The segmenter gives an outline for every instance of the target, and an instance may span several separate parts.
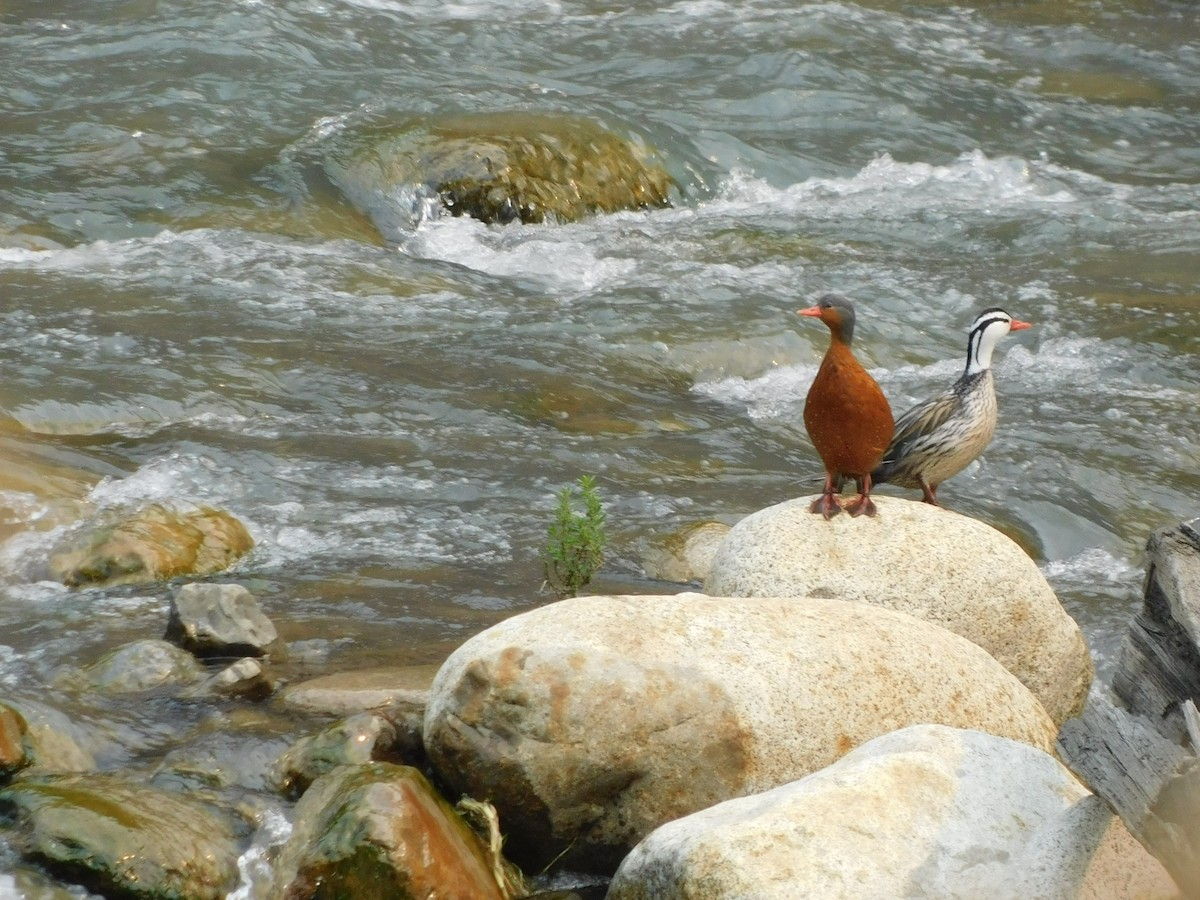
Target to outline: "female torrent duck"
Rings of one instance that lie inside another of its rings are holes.
[[[803,417],[810,438],[825,467],[826,476],[823,494],[811,505],[811,511],[829,519],[843,508],[836,495],[835,485],[839,486],[844,478],[851,477],[858,482],[860,495],[844,507],[852,516],[876,514],[876,507],[870,496],[872,472],[879,464],[893,432],[893,419],[890,407],[880,387],[856,359],[850,347],[855,323],[854,307],[850,300],[835,294],[828,294],[820,298],[816,306],[798,311],[800,315],[820,318],[831,331],[831,341],[807,396]]]
[[[998,341],[1010,332],[1029,328],[1032,324],[1013,319],[1001,308],[989,308],[978,314],[968,334],[966,370],[949,389],[907,411],[897,420],[895,433],[881,463],[871,474],[875,484],[886,482],[905,487],[922,488],[924,502],[937,505],[936,492],[940,483],[958,473],[983,452],[993,436],[997,421],[997,405],[991,363],[992,353]]]

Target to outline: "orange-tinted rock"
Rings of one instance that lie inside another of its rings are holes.
[[[254,542],[243,525],[226,512],[205,508],[181,513],[158,504],[153,504],[116,521],[102,524],[72,539],[52,555],[50,565],[51,575],[71,587],[160,581],[184,575],[204,576],[223,570],[252,548]]]
[[[276,896],[290,900],[335,897],[387,897],[399,900],[425,900],[432,897],[503,900],[480,840],[416,769],[383,763],[341,766],[316,780],[296,806],[294,830],[276,863]]]
[[[28,763],[27,754],[24,739],[27,730],[25,721],[19,713],[4,704],[0,704],[0,776],[16,771]]]

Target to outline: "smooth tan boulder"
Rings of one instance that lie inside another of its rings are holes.
[[[962,898],[1088,900],[1103,898],[1177,898],[1178,891],[1161,865],[1133,840],[1100,799],[1089,793],[1055,758],[1030,746],[979,732],[928,725],[916,725],[869,741],[832,765],[805,778],[761,794],[735,799],[661,826],[640,843],[622,863],[608,892],[608,900],[788,900],[805,897],[839,900],[903,897],[954,900]]]
[[[449,657],[433,682],[425,719],[425,747],[439,776],[451,789],[495,804],[512,859],[533,872],[556,859],[565,867],[610,873],[638,840],[663,823],[730,798],[763,791],[816,771],[872,737],[921,721],[973,728],[1049,750],[1057,731],[1040,704],[1016,678],[974,643],[914,617],[869,605],[817,599],[802,604],[786,598],[716,598],[689,593],[669,596],[592,596],[560,601],[508,619],[470,639]]]
[[[1081,630],[1064,609],[1034,561],[1010,538],[981,521],[921,502],[879,496],[877,517],[839,515],[830,520],[808,512],[812,497],[795,499],[758,511],[737,523],[717,551],[704,590],[714,596],[777,596],[853,600],[901,611],[949,629],[984,648],[1025,684],[1059,725],[1082,710],[1095,670]]]

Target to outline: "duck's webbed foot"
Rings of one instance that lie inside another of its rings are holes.
[[[842,506],[835,492],[835,484],[833,476],[827,474],[824,490],[820,496],[810,505],[810,512],[822,515],[827,521],[842,510]]]
[[[877,508],[870,497],[871,479],[870,474],[856,478],[860,491],[860,495],[843,507],[854,517],[865,515],[872,517],[877,514]]]

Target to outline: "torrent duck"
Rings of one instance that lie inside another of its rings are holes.
[[[988,308],[978,315],[968,333],[966,370],[949,389],[905,412],[896,422],[895,433],[881,463],[870,475],[875,483],[888,483],[922,490],[924,502],[937,505],[936,493],[939,483],[958,473],[983,452],[993,436],[997,420],[997,404],[990,364],[993,351],[998,341],[1010,332],[1031,328],[1030,323],[1015,320],[1001,308]]]
[[[850,300],[835,294],[826,294],[812,308],[797,310],[800,315],[820,318],[831,331],[830,344],[807,395],[803,418],[810,438],[825,467],[826,476],[823,494],[811,505],[811,511],[829,519],[841,509],[835,488],[848,476],[858,482],[860,495],[844,507],[852,516],[875,515],[876,507],[870,496],[873,471],[879,464],[893,432],[893,419],[890,407],[880,387],[854,356],[850,348],[855,322],[855,310]]]

